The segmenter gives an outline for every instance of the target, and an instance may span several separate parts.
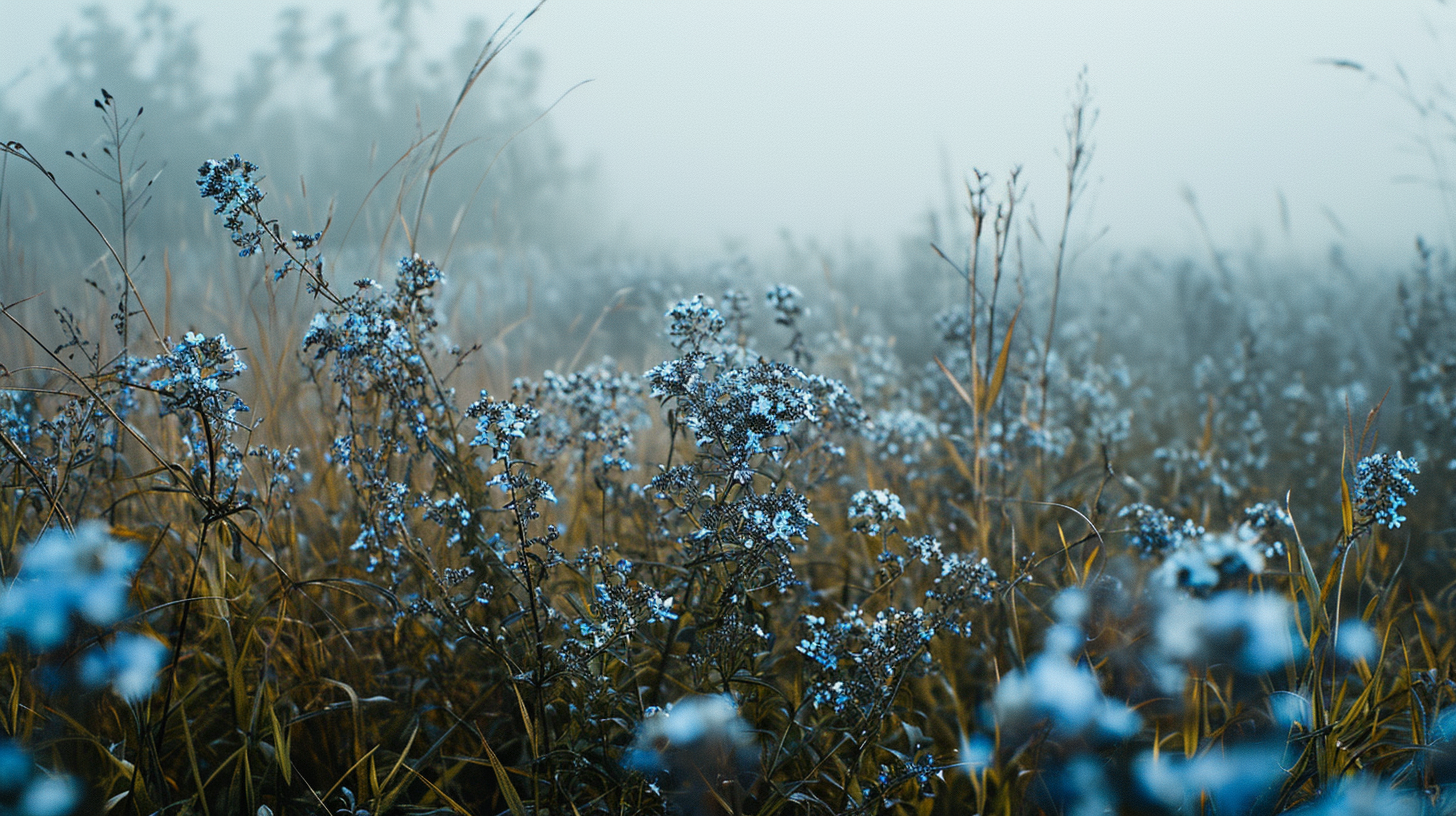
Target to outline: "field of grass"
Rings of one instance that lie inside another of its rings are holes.
[[[1442,251],[1418,243],[1407,272],[1386,279],[1342,267],[1267,270],[1258,257],[1078,268],[1071,214],[1085,183],[1094,113],[1084,92],[1067,119],[1066,213],[1040,253],[1024,250],[1017,176],[971,178],[961,212],[912,242],[895,271],[811,245],[772,262],[740,257],[691,268],[630,254],[550,255],[541,212],[506,217],[509,235],[476,240],[460,227],[474,200],[452,175],[465,103],[511,37],[504,29],[464,69],[465,89],[391,166],[366,155],[332,157],[373,168],[360,211],[329,213],[316,181],[276,187],[263,158],[224,151],[202,163],[186,202],[149,203],[155,178],[137,123],[158,121],[105,91],[95,102],[102,140],[77,160],[103,180],[95,208],[30,140],[4,142],[0,211],[7,226],[0,322],[0,814],[406,814],[1443,813],[1456,809],[1456,562],[1450,544],[1456,480],[1456,271]],[[516,189],[565,184],[548,162],[510,170]],[[197,225],[175,242],[153,219],[157,211]],[[545,195],[495,199],[567,218]],[[518,105],[491,122],[525,129]]]

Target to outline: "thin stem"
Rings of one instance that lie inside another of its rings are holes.
[[[1087,72],[1084,68],[1076,81],[1071,111],[1068,117],[1066,129],[1068,152],[1066,163],[1066,181],[1064,205],[1053,271],[1053,286],[1048,324],[1043,346],[1039,387],[1040,395],[1039,426],[1045,427],[1048,402],[1049,372],[1049,355],[1055,332],[1059,296],[1066,263],[1066,251],[1073,209],[1085,187],[1086,170],[1093,151],[1089,138],[1098,113],[1090,109],[1091,93],[1087,78]]]

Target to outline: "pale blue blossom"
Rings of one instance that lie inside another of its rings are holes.
[[[712,807],[713,797],[728,792],[728,786],[736,784],[745,792],[759,771],[758,745],[750,726],[742,719],[733,700],[725,695],[695,695],[686,697],[663,709],[650,710],[639,727],[634,741],[624,757],[624,764],[629,770],[638,771],[656,779],[684,814],[698,816],[721,812]]]
[[[79,678],[84,685],[93,688],[108,686],[119,696],[128,702],[139,702],[150,696],[156,685],[157,677],[169,654],[168,648],[157,639],[132,633],[118,634],[111,643],[91,648],[81,656],[79,671]]]
[[[137,549],[112,537],[106,525],[99,521],[87,521],[77,525],[74,534],[55,529],[46,532],[22,554],[20,571],[15,581],[0,591],[0,629],[22,637],[37,651],[46,651],[56,648],[70,636],[72,621],[77,618],[98,627],[112,626],[126,613],[132,575],[139,563],[140,555]]]

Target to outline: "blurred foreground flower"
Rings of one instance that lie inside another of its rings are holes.
[[[1198,666],[1226,663],[1246,674],[1256,675],[1275,670],[1287,664],[1296,657],[1292,627],[1294,610],[1288,600],[1272,592],[1245,593],[1225,591],[1207,600],[1184,600],[1170,606],[1160,617],[1157,624],[1157,642],[1165,657],[1177,662]]]
[[[18,816],[66,816],[74,811],[81,798],[81,788],[72,777],[41,772],[28,752],[19,744],[10,740],[0,740],[0,813]]]
[[[625,767],[663,779],[672,800],[683,813],[692,816],[738,812],[742,809],[736,803],[753,783],[758,771],[757,747],[749,726],[738,714],[736,706],[728,696],[688,696],[665,709],[650,712],[639,727],[637,735],[624,760]]]
[[[104,522],[88,521],[77,525],[74,534],[54,529],[45,533],[22,554],[19,574],[12,584],[0,591],[0,630],[23,637],[36,651],[48,651],[58,646],[70,636],[73,618],[79,618],[100,628],[114,624],[125,614],[132,575],[140,561],[136,549],[113,538]]]
[[[1080,740],[1090,744],[1113,743],[1132,737],[1142,726],[1142,718],[1124,703],[1104,695],[1099,680],[1090,667],[1078,659],[1085,641],[1080,627],[1090,605],[1084,591],[1072,589],[1062,592],[1051,605],[1058,622],[1048,629],[1042,652],[1031,659],[1025,668],[1012,670],[1003,676],[994,693],[992,709],[997,725],[1017,743],[1044,728],[1052,740]]]
[[[128,702],[138,702],[149,697],[155,686],[158,673],[164,665],[169,654],[168,648],[158,640],[142,635],[124,633],[118,635],[109,645],[94,647],[82,655],[79,676],[81,683],[91,689],[110,685],[116,694]]]
[[[1393,789],[1377,778],[1366,775],[1358,775],[1345,778],[1329,792],[1314,802],[1291,812],[1305,816],[1415,816],[1423,812],[1420,800],[1411,794]],[[1437,811],[1425,811],[1446,813],[1451,811],[1443,809]]]
[[[1276,744],[1242,746],[1202,753],[1192,758],[1145,753],[1135,763],[1135,774],[1146,795],[1171,810],[1190,813],[1199,812],[1200,802],[1207,800],[1221,813],[1241,813],[1258,812],[1255,805],[1277,793],[1279,784],[1288,776],[1280,764],[1285,746]]]
[[[104,523],[92,520],[78,524],[73,534],[60,530],[48,531],[22,553],[19,574],[14,582],[0,590],[0,632],[22,638],[38,653],[54,652],[75,635],[74,626],[79,621],[104,630],[118,623],[126,615],[132,578],[141,558],[136,548],[114,538]],[[46,667],[53,682],[73,682],[88,690],[109,686],[127,702],[139,702],[150,695],[169,652],[165,644],[145,635],[123,632],[108,640],[89,646],[62,674],[54,674],[54,667]]]

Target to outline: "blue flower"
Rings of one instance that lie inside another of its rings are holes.
[[[0,592],[0,630],[21,636],[37,651],[47,651],[57,648],[70,637],[72,621],[78,618],[96,626],[105,627],[117,623],[126,612],[132,576],[141,559],[136,549],[113,538],[105,524],[99,521],[88,521],[77,525],[74,534],[59,530],[48,531],[22,554],[20,572],[13,583]]]
[[[686,813],[704,812],[694,806],[721,794],[725,785],[735,782],[747,789],[757,774],[758,758],[756,740],[748,723],[742,719],[733,700],[723,695],[700,695],[683,698],[664,710],[649,710],[622,762],[628,769],[656,777],[664,777],[670,785],[670,795]]]
[[[240,155],[236,154],[228,160],[207,160],[199,169],[197,183],[202,197],[213,199],[216,203],[214,214],[222,215],[224,225],[230,232],[231,241],[240,248],[239,256],[247,257],[261,247],[262,238],[269,232],[255,209],[264,197],[264,193],[252,179],[252,174],[259,169],[257,165],[241,159]],[[251,230],[245,229],[243,218],[245,214],[252,216],[256,227]]]
[[[1381,524],[1390,529],[1398,528],[1407,519],[1397,511],[1406,505],[1409,497],[1416,493],[1416,489],[1409,479],[1407,474],[1420,474],[1417,460],[1402,457],[1398,451],[1393,457],[1386,454],[1374,454],[1366,457],[1356,464],[1354,490],[1355,510],[1362,517]]]
[[[82,655],[79,670],[80,681],[91,689],[109,685],[117,695],[128,702],[138,702],[150,696],[156,684],[157,676],[169,654],[168,648],[156,639],[138,634],[124,633],[119,635],[108,645],[94,647]]]
[[[851,498],[847,515],[851,520],[860,519],[853,527],[869,535],[879,535],[883,529],[888,528],[888,532],[893,533],[895,529],[891,523],[896,520],[906,521],[906,513],[898,496],[887,490],[857,491]]]

